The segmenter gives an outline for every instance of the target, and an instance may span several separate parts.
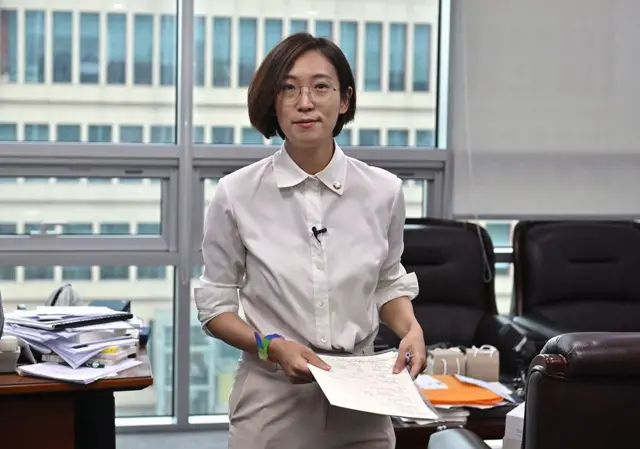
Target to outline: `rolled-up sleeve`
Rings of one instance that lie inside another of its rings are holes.
[[[407,273],[401,262],[401,258],[404,248],[404,227],[406,212],[404,194],[402,186],[402,181],[398,179],[397,189],[392,208],[392,215],[388,231],[388,255],[380,270],[376,293],[376,303],[378,310],[387,302],[396,298],[405,296],[412,300],[418,295],[419,290],[418,281],[415,273]]]
[[[194,289],[195,301],[198,313],[198,318],[207,334],[212,336],[205,324],[224,312],[239,313],[239,304],[238,289],[242,287],[245,270],[246,250],[240,237],[231,202],[223,178],[219,183],[205,215],[202,251],[204,262],[204,270],[200,280],[200,287]]]

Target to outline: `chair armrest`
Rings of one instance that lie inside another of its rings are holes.
[[[547,323],[543,322],[543,320],[530,317],[519,316],[515,316],[511,318],[515,325],[522,328],[529,334],[528,338],[538,343],[542,346],[550,339],[558,335],[566,333],[568,330],[555,327]]]
[[[430,437],[427,449],[490,449],[490,447],[480,438],[477,435],[466,429],[449,429],[437,432]]]

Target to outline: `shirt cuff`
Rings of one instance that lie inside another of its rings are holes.
[[[416,274],[412,272],[405,274],[393,281],[383,286],[380,286],[376,291],[376,304],[379,311],[384,304],[394,299],[401,297],[408,297],[411,301],[419,294],[419,286]]]
[[[213,285],[208,285],[205,287],[199,287],[194,289],[194,294],[195,302],[198,312],[198,318],[205,333],[211,337],[215,337],[209,330],[206,325],[210,321],[223,313],[229,312],[239,314],[239,304],[237,288],[233,287],[221,287]]]

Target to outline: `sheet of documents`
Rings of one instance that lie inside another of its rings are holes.
[[[511,397],[511,391],[498,382],[489,382],[457,374],[454,376],[461,382],[478,386],[489,390],[504,398],[508,401],[514,403],[518,402]]]
[[[398,354],[392,350],[371,356],[339,356],[321,355],[322,359],[333,368],[328,371],[309,365],[311,371],[331,405],[376,414],[427,420],[438,420],[439,416],[429,408],[420,394],[409,372],[405,370],[398,374],[393,374],[392,369]]]
[[[51,362],[47,362],[30,365],[25,365],[18,368],[21,374],[25,374],[33,376],[46,378],[74,383],[87,384],[94,382],[102,378],[113,376],[122,371],[132,368],[143,363],[134,359],[126,359],[116,364],[102,368],[93,368],[83,367],[75,369],[65,365]]]
[[[421,388],[429,390],[440,389],[448,389],[448,386],[444,383],[440,381],[429,375],[423,374],[419,374],[416,380],[417,385]]]

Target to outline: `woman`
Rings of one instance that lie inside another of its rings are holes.
[[[330,370],[322,360],[322,353],[371,354],[380,320],[386,322],[402,340],[395,371],[405,369],[405,352],[412,354],[408,367],[414,376],[425,367],[425,350],[422,331],[416,320],[410,302],[419,292],[415,273],[407,274],[401,263],[405,206],[401,181],[395,175],[347,157],[333,139],[355,115],[356,103],[354,79],[345,56],[333,42],[300,32],[282,41],[269,53],[255,74],[248,96],[250,122],[267,138],[277,134],[286,140],[281,149],[272,156],[241,169],[221,179],[206,213],[203,248],[205,270],[196,296],[199,318],[206,332],[243,351],[229,400],[229,449],[300,449],[349,448],[390,449],[396,444],[390,418],[330,406],[313,379],[307,364]],[[246,320],[238,316],[240,303]]]

